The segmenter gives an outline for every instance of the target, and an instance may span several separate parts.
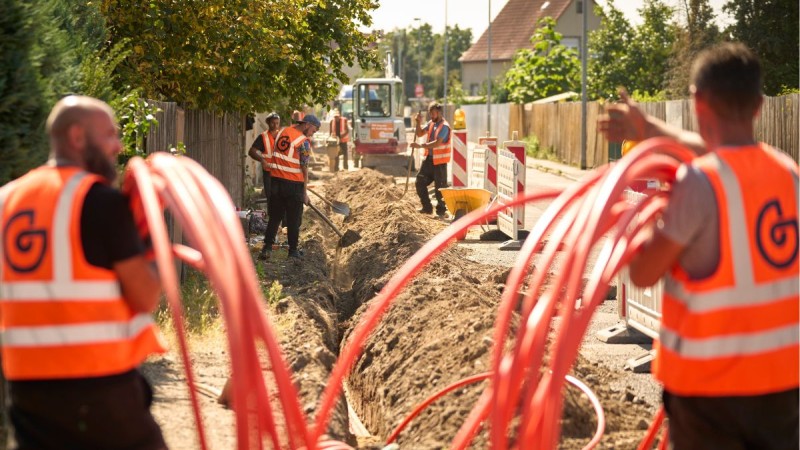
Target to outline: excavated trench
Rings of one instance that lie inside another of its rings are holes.
[[[336,356],[371,299],[387,282],[391,274],[447,223],[416,213],[417,201],[411,192],[401,199],[402,187],[396,186],[393,178],[371,170],[360,170],[326,179],[323,192],[329,198],[349,203],[353,214],[345,220],[331,217],[342,228],[358,231],[363,239],[349,247],[336,251],[337,236],[310,212],[305,215],[302,236],[307,256],[301,261],[286,260],[279,278],[288,296],[273,305],[281,333],[282,343],[301,392],[304,407],[311,418]],[[347,379],[348,401],[374,439],[358,438],[360,448],[379,448],[389,434],[416,405],[443,387],[464,378],[488,370],[495,314],[507,271],[467,260],[465,250],[452,245],[419,274],[395,301],[371,336]],[[476,401],[485,384],[480,383],[457,390],[431,405],[401,434],[398,442],[402,448],[422,449],[447,447]],[[608,388],[614,373],[579,360],[574,373],[597,393],[606,410],[608,424],[603,448],[635,448],[643,433],[641,422],[649,413],[623,400]],[[597,422],[586,398],[568,390],[561,448],[582,448],[593,433]],[[347,405],[341,400],[334,413],[328,435],[355,444],[356,439],[348,430]],[[488,448],[485,432],[473,442],[473,448]]]

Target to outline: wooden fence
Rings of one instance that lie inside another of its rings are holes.
[[[578,101],[567,103],[535,104],[518,105],[509,104],[509,131],[519,130],[521,136],[537,136],[540,147],[552,149],[561,162],[575,166],[580,166],[581,138],[581,105]],[[755,123],[756,138],[784,151],[798,161],[800,152],[800,94],[791,94],[779,97],[766,97],[760,114]],[[675,126],[696,131],[697,127],[693,110],[690,100],[676,100],[663,102],[640,104],[644,111]],[[603,112],[603,106],[596,102],[589,102],[587,106],[587,167],[594,168],[609,162],[609,144],[597,130],[597,119]]]
[[[156,115],[159,125],[150,131],[146,139],[146,152],[166,151],[177,146],[180,141],[185,145],[187,156],[197,161],[224,185],[236,205],[242,206],[244,199],[244,174],[245,142],[244,119],[242,115],[227,114],[221,115],[208,111],[184,110],[172,102],[151,102],[160,108],[161,112]]]

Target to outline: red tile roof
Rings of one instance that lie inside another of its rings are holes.
[[[530,40],[536,28],[537,21],[542,17],[550,16],[557,20],[573,2],[573,0],[509,0],[491,24],[492,41],[492,60],[512,60],[517,50],[523,48],[531,48]],[[475,61],[486,61],[488,57],[488,30],[461,56],[460,61],[464,62]],[[547,2],[546,8],[541,8]]]

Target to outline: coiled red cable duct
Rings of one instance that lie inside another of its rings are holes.
[[[371,303],[337,361],[318,408],[314,427],[308,426],[272,327],[262,307],[263,300],[232,202],[221,184],[192,160],[156,153],[145,162],[137,157],[131,161],[124,187],[144,209],[137,214],[147,220],[159,269],[175,323],[190,390],[201,448],[207,448],[185,339],[178,286],[173,267],[173,255],[205,272],[218,295],[228,334],[233,378],[233,406],[236,414],[238,449],[261,448],[266,437],[274,448],[347,449],[347,444],[322,439],[332,408],[341,392],[341,384],[374,327],[403,287],[462,232],[503,209],[535,201],[556,198],[530,233],[506,282],[496,322],[491,374],[485,374],[491,381],[452,443],[452,448],[465,449],[491,410],[490,433],[493,448],[508,448],[508,428],[515,411],[522,410],[521,426],[513,433],[520,447],[555,448],[560,431],[561,395],[581,340],[594,310],[602,300],[609,281],[627,263],[646,240],[645,228],[666,205],[664,194],[655,192],[636,206],[625,201],[621,192],[634,179],[646,178],[673,181],[678,165],[694,157],[690,151],[664,138],[645,141],[615,166],[597,170],[559,196],[559,191],[524,193],[507,205],[497,205],[485,211],[473,211],[438,234],[404,264]],[[517,305],[519,288],[528,277],[532,279],[522,301],[522,325],[517,329],[513,351],[505,355],[502,348],[508,337],[511,314]],[[162,202],[185,230],[190,247],[170,245],[162,218]],[[608,232],[614,237],[606,240],[581,296],[579,292],[590,249]],[[264,380],[256,343],[263,342],[276,384],[274,394]],[[564,260],[556,281],[544,289],[546,270],[563,242]],[[550,346],[549,369],[542,363],[547,346],[546,338],[556,313],[562,314],[556,337]],[[544,248],[537,272],[527,273],[536,250]],[[594,447],[600,441],[603,418],[599,409],[598,430],[586,448]],[[272,397],[279,399],[280,411],[273,407]],[[583,386],[596,407],[596,398]]]

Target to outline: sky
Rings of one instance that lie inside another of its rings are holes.
[[[379,7],[373,13],[373,24],[372,29],[389,31],[396,28],[417,27],[417,22],[413,19],[420,18],[422,23],[430,23],[433,27],[434,32],[440,33],[444,30],[445,1],[447,1],[447,21],[449,26],[457,25],[461,28],[471,28],[473,32],[473,40],[477,40],[488,26],[489,2],[491,2],[491,12],[493,20],[508,0],[379,0]],[[615,6],[623,12],[631,23],[635,25],[641,23],[641,19],[636,11],[643,4],[643,0],[615,0]],[[721,23],[727,23],[726,19],[721,17],[722,13],[721,9],[726,0],[709,0]],[[677,4],[677,0],[666,0],[668,4]],[[597,0],[598,4],[605,5],[605,0]]]

